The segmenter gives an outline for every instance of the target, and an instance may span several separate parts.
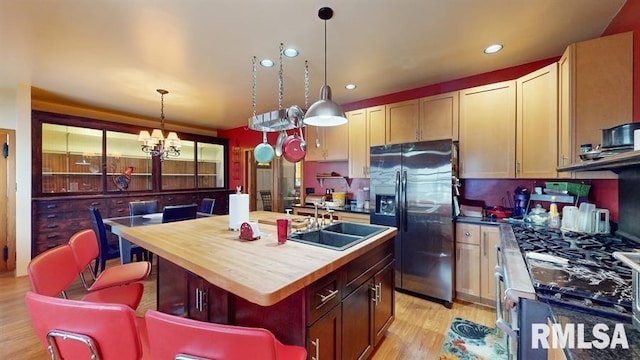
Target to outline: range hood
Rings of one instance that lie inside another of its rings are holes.
[[[607,156],[597,160],[589,160],[565,166],[558,167],[557,172],[581,171],[579,172],[590,171],[610,170],[617,173],[627,168],[634,167],[640,167],[640,151],[630,151],[619,154]]]

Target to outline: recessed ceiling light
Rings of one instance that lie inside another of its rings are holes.
[[[273,67],[275,62],[269,59],[265,59],[260,61],[260,65],[264,67]]]
[[[288,48],[283,50],[283,55],[290,58],[293,58],[299,55],[299,51],[296,49],[292,48]]]
[[[492,44],[484,49],[484,53],[487,54],[491,54],[495,53],[499,51],[503,48],[503,45],[499,44]]]
[[[346,87],[345,88],[348,90],[352,90],[356,88],[358,86],[354,84],[348,84],[344,86]]]

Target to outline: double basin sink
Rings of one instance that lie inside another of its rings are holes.
[[[387,227],[375,225],[371,225],[355,223],[340,222],[332,224],[316,230],[296,232],[290,235],[289,240],[332,249],[337,250],[344,250],[376,235],[386,230]]]

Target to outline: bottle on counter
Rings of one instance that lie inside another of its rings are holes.
[[[557,229],[560,228],[561,223],[560,221],[560,217],[557,206],[556,201],[556,197],[552,195],[551,202],[549,211],[548,224],[549,228]]]

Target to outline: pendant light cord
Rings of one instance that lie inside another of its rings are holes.
[[[325,18],[324,23],[324,84],[326,87],[327,83],[327,21]]]

